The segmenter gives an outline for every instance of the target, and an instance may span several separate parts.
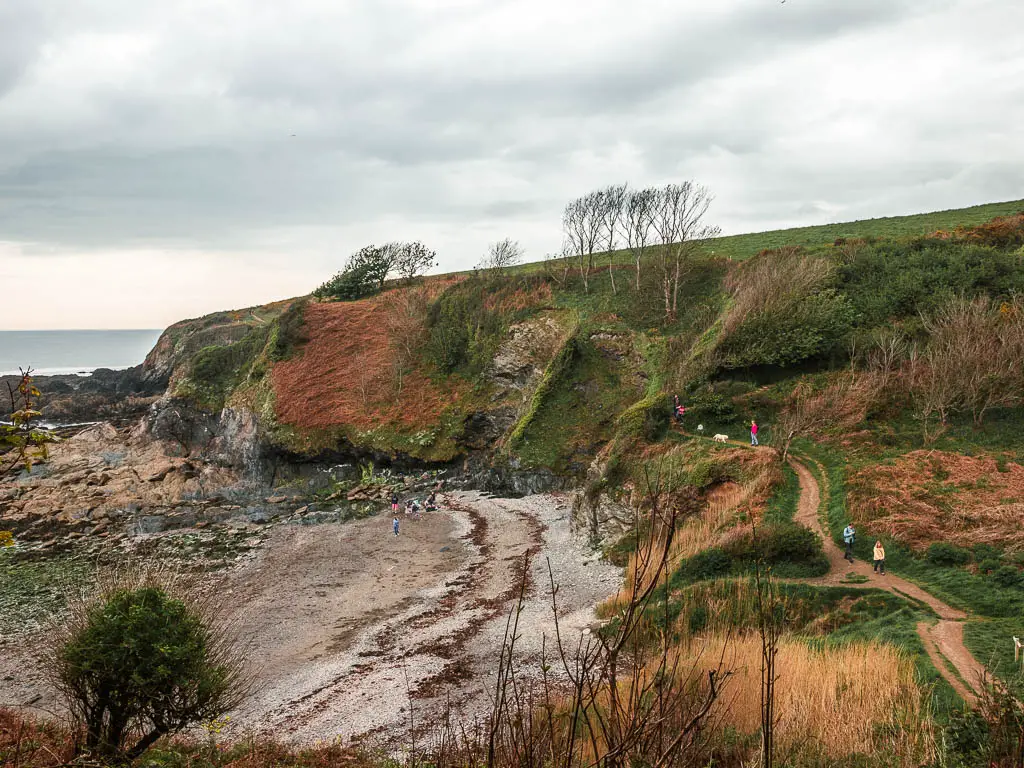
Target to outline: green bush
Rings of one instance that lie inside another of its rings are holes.
[[[957,768],[982,768],[988,763],[985,759],[986,748],[990,737],[988,724],[982,714],[976,710],[953,710],[950,714],[949,723],[943,731],[942,739],[948,763]]]
[[[988,574],[998,570],[1001,566],[1001,562],[997,559],[988,558],[983,560],[978,563],[978,571],[981,573]]]
[[[705,384],[688,395],[685,400],[688,421],[699,423],[709,420],[718,423],[730,423],[738,418],[731,394],[727,389],[732,382],[718,382],[713,384]]]
[[[364,262],[348,267],[335,275],[316,289],[313,294],[318,298],[348,301],[357,300],[375,294],[380,290],[376,270],[373,264]]]
[[[84,732],[85,751],[121,761],[136,758],[160,737],[180,731],[193,724],[214,719],[241,702],[240,669],[211,620],[196,605],[173,596],[158,585],[115,588],[77,613],[55,645],[50,664],[56,686],[65,696],[70,710]]]
[[[226,398],[249,374],[256,359],[266,346],[271,326],[261,326],[251,330],[241,339],[233,344],[208,346],[201,349],[192,357],[189,379],[194,389],[192,393],[198,400],[200,405],[215,410],[222,407]]]
[[[687,560],[680,570],[687,581],[697,581],[711,579],[727,575],[732,569],[733,563],[728,554],[720,548],[714,547],[698,553]]]
[[[821,570],[823,562],[827,572],[827,563],[820,540],[809,528],[789,521],[765,525],[757,530],[756,540],[751,533],[731,540],[724,550],[730,557],[749,566],[759,560],[774,567],[785,565],[799,566],[815,571]]]
[[[808,359],[824,355],[840,347],[854,324],[855,312],[848,298],[831,287],[808,295],[784,312],[762,312],[753,316],[725,337],[718,349],[722,368],[733,369],[769,365],[787,367]]]
[[[990,560],[1001,561],[1004,553],[998,548],[988,544],[976,544],[971,547],[971,551],[976,562],[980,562],[986,560]]]
[[[698,489],[704,489],[716,484],[730,480],[738,480],[739,467],[713,455],[693,461],[686,474],[687,483]]]
[[[438,297],[428,309],[427,324],[430,329],[426,346],[426,354],[440,372],[447,374],[457,372],[473,375],[480,373],[492,359],[506,326],[506,321],[499,313],[488,307],[486,300],[490,284],[475,280],[454,285]]]
[[[928,547],[926,554],[926,559],[933,564],[943,566],[959,566],[964,565],[970,562],[971,556],[969,551],[961,547],[944,542],[935,542]]]
[[[1001,566],[992,573],[993,580],[1000,586],[1006,588],[1011,588],[1019,586],[1024,582],[1024,575],[1015,566]]]
[[[761,554],[768,563],[792,562],[797,563],[809,563],[823,555],[823,548],[819,538],[815,533],[805,526],[789,523],[766,526],[759,534]]]
[[[895,318],[911,318],[934,312],[957,296],[973,297],[983,292],[998,298],[1024,291],[1024,272],[1020,268],[1015,255],[1009,251],[934,238],[917,238],[909,241],[882,241],[847,251],[839,270],[839,286],[849,297],[858,317],[858,324],[867,327],[885,325]]]

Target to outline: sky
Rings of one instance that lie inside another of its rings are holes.
[[[1024,196],[1024,10],[1020,0],[418,0],[174,0],[162,3],[116,0],[1,0],[0,22],[0,329],[71,328],[158,328],[187,317],[305,294],[342,267],[348,255],[367,243],[419,239],[438,251],[441,272],[472,267],[493,240],[518,239],[531,260],[559,250],[565,202],[598,186],[624,182],[639,187],[693,179],[716,195],[707,219],[726,234],[944,209]]]

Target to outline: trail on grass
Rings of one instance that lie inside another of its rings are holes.
[[[853,564],[846,560],[843,553],[823,528],[819,517],[820,489],[817,480],[804,464],[790,457],[789,463],[799,478],[800,494],[795,521],[808,527],[821,538],[830,566],[829,573],[819,578],[794,580],[813,585],[828,586],[840,586],[857,589],[881,589],[927,605],[940,617],[935,624],[920,621],[916,629],[934,666],[961,697],[968,703],[976,703],[983,668],[966,648],[963,639],[963,621],[968,617],[965,613],[944,603],[911,582],[889,573],[882,575],[874,573],[872,566],[864,561],[855,559]],[[868,578],[864,584],[850,584],[845,581],[849,573]],[[958,674],[954,674],[947,664],[952,664]]]

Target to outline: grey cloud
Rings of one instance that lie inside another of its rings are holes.
[[[489,236],[489,228],[530,228],[521,237],[557,244],[559,206],[591,183],[626,180],[640,185],[695,174],[719,194],[718,214],[729,226],[804,218],[815,221],[832,207],[851,210],[908,198],[931,181],[943,188],[956,178],[980,195],[1011,195],[1021,155],[988,166],[908,144],[898,161],[873,162],[865,140],[843,132],[844,105],[816,106],[836,95],[831,77],[849,76],[864,58],[892,54],[876,37],[935,16],[938,25],[959,7],[881,0],[725,2],[693,12],[666,4],[580,3],[578,16],[554,14],[570,6],[505,2],[428,12],[418,4],[294,1],[285,12],[241,2],[218,3],[194,18],[171,6],[108,1],[99,11],[67,0],[16,0],[0,14],[0,203],[0,239],[63,248],[123,248],[142,242],[173,248],[243,250],[278,243],[274,230],[341,236],[391,227]],[[152,51],[125,73],[91,84],[31,80],[42,44],[59,51],[78,33],[114,31],[151,39]],[[969,126],[930,119],[916,124],[913,103],[865,107],[874,120],[914,126],[910,134],[946,147],[958,144]],[[473,241],[443,266],[464,266],[482,247]],[[532,22],[524,14],[552,11],[551,24]],[[924,39],[900,41],[909,49],[932,44]],[[786,64],[796,55],[809,57],[804,68]],[[550,236],[537,228],[548,219]],[[601,170],[585,167],[590,156]]]

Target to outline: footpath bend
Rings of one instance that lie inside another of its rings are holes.
[[[821,577],[809,579],[796,579],[791,581],[822,586],[839,586],[856,589],[879,589],[926,604],[937,614],[939,620],[933,624],[923,621],[917,624],[916,630],[932,662],[940,674],[968,704],[976,703],[984,670],[963,643],[963,623],[967,618],[967,614],[948,605],[913,583],[891,573],[877,574],[869,563],[858,559],[851,563],[844,558],[844,553],[823,528],[820,517],[821,492],[817,480],[804,463],[790,456],[789,463],[799,478],[800,496],[794,520],[808,527],[821,538],[830,567],[829,572]],[[868,580],[860,584],[850,584],[847,577],[851,573],[864,577]]]

